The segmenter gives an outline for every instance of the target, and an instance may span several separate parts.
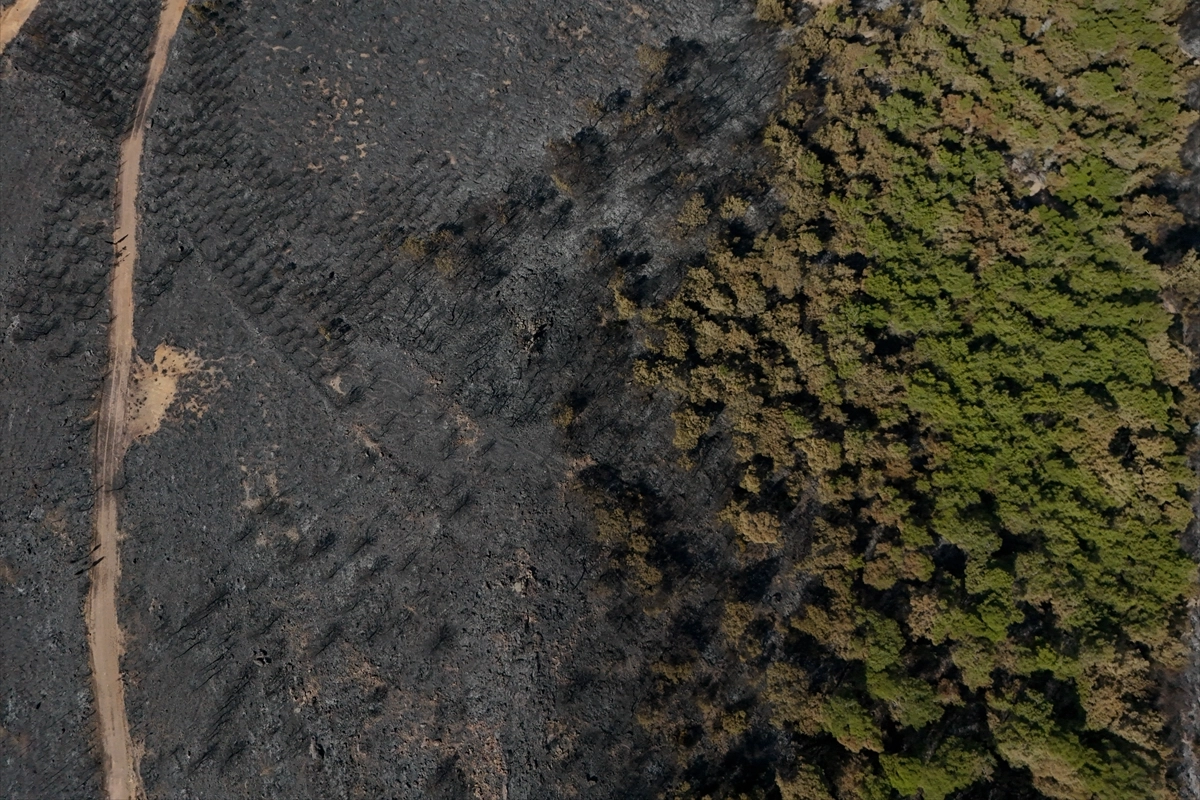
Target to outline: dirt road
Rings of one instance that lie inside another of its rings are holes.
[[[0,54],[4,51],[6,47],[15,37],[38,4],[39,0],[17,0],[14,4],[0,12]]]
[[[96,502],[93,565],[85,613],[98,715],[104,758],[105,779],[109,800],[132,800],[143,796],[136,755],[128,725],[120,663],[123,646],[117,611],[118,582],[120,573],[118,511],[119,493],[123,479],[123,459],[130,442],[127,408],[134,349],[133,324],[133,278],[137,260],[137,194],[145,133],[157,84],[165,68],[169,46],[187,4],[187,0],[165,0],[161,12],[147,79],[138,102],[132,128],[120,149],[121,162],[117,180],[114,236],[115,260],[110,286],[111,298],[108,371],[102,394],[97,430],[95,466]]]

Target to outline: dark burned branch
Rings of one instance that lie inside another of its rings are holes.
[[[225,725],[240,706],[245,696],[247,688],[253,680],[254,675],[253,668],[247,664],[243,668],[237,681],[229,691],[224,702],[218,709],[217,713],[209,727],[206,738],[215,747],[217,743],[215,740],[219,732]]]
[[[244,739],[239,739],[232,744],[229,749],[222,764],[222,771],[226,767],[237,757],[246,751],[249,746],[249,742]]]
[[[361,574],[361,577],[367,579],[373,579],[379,576],[391,563],[391,559],[385,554],[379,554],[373,561],[371,565],[365,572]]]
[[[354,547],[349,554],[349,558],[353,558],[359,554],[364,549],[368,547],[376,542],[376,536],[369,532],[362,535],[358,540]],[[382,515],[382,511],[376,518]]]
[[[449,513],[446,518],[448,520],[453,518],[461,511],[471,504],[474,496],[468,491],[463,493],[453,509]]]
[[[328,626],[319,641],[317,646],[313,652],[311,657],[315,658],[319,656],[333,644],[341,635],[342,630],[340,622],[336,621]]]
[[[197,685],[191,687],[191,691],[194,692],[198,691],[208,684],[211,680],[221,673],[221,669],[207,671],[207,676]]]
[[[268,619],[261,628],[254,632],[254,636],[259,637],[268,633],[283,616],[283,612],[277,609]]]
[[[439,627],[438,631],[430,650],[431,655],[435,653],[444,646],[449,646],[453,645],[455,638],[455,632],[453,626],[448,622],[443,622]]]
[[[411,620],[413,615],[412,612],[406,609],[402,614],[397,617],[391,617],[385,613],[375,617],[376,624],[372,626],[363,633],[363,637],[367,642],[371,642],[381,633],[388,632],[397,628],[401,628]]]
[[[358,608],[362,603],[365,598],[365,593],[360,592],[355,594],[351,602],[338,611],[339,615],[343,616],[349,614]]]
[[[254,527],[248,520],[239,527],[232,540],[233,543],[240,543],[247,539],[254,530]]]
[[[226,658],[227,658],[232,651],[232,647],[227,647],[224,651],[204,665],[203,669],[208,670],[217,665]]]
[[[59,793],[53,790],[59,780],[63,775],[66,769],[71,764],[65,763],[44,779],[39,790],[39,796],[48,797],[59,796]]]
[[[310,554],[310,558],[314,558],[330,550],[337,542],[338,536],[335,530],[330,529],[323,534],[316,542]]]
[[[214,595],[204,607],[198,611],[188,616],[180,626],[174,633],[177,634],[190,627],[200,622],[209,616],[227,600],[232,591],[227,587],[224,586],[216,591]]]
[[[92,562],[86,567],[76,571],[74,575],[78,576],[88,572],[104,560],[104,556],[101,557]]]
[[[211,758],[218,748],[219,744],[214,742],[207,747],[191,764],[188,769],[189,775],[195,775],[196,773],[209,758]]]
[[[435,775],[433,783],[434,786],[439,785],[450,776],[456,767],[460,756],[456,753],[442,761]]]
[[[174,656],[173,660],[177,659],[188,653],[202,642],[205,641],[205,636],[201,635],[197,635],[190,645],[182,651]]]

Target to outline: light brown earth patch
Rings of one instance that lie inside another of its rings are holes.
[[[0,11],[0,54],[4,51],[8,44],[13,40],[38,4],[40,0],[17,0],[14,4]]]
[[[385,455],[385,451],[381,444],[370,435],[365,427],[356,423],[351,426],[354,433],[363,447],[375,458]]]
[[[154,359],[148,362],[137,357],[132,367],[127,412],[127,435],[130,441],[136,441],[157,432],[168,412],[179,399],[181,382],[189,376],[199,378],[198,390],[182,402],[187,410],[200,417],[206,409],[204,398],[213,389],[218,379],[218,370],[205,366],[205,362],[194,352],[163,343],[156,348]]]

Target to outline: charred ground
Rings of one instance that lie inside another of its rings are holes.
[[[144,360],[164,341],[196,352],[210,368],[208,384],[125,459],[122,580],[129,715],[149,796],[289,796],[641,796],[675,776],[633,718],[653,664],[682,636],[702,637],[712,618],[704,606],[652,608],[628,592],[618,558],[598,538],[589,487],[631,486],[668,532],[652,557],[670,581],[717,581],[728,545],[712,521],[731,467],[719,446],[690,474],[676,469],[667,402],[628,384],[636,342],[609,310],[614,279],[648,298],[670,292],[709,234],[680,223],[689,199],[732,181],[760,195],[758,130],[781,88],[775,34],[739,3],[591,6],[507,4],[367,5],[297,9],[288,4],[193,3],[175,40],[146,146],[135,333]],[[10,411],[3,441],[3,613],[15,623],[3,646],[7,665],[2,791],[13,797],[92,795],[99,789],[81,608],[89,560],[89,424],[102,371],[116,142],[130,121],[157,6],[155,3],[43,4],[4,56],[3,117],[5,212],[3,390]]]

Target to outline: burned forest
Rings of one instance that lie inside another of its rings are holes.
[[[755,800],[1200,799],[1200,539],[1196,538],[1200,356],[1200,8],[1181,0],[629,0],[606,2],[168,0],[0,0],[0,514],[0,796],[8,798],[325,798]]]

